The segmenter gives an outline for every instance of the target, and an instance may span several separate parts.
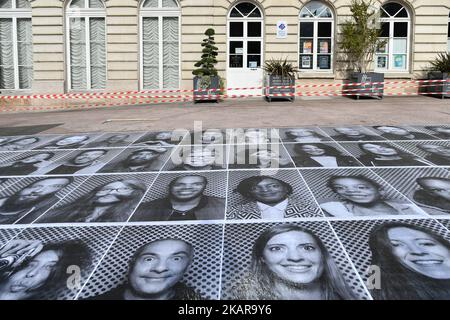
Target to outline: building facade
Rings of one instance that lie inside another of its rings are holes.
[[[263,72],[260,67],[270,58],[286,58],[301,70],[298,81],[340,82],[347,77],[347,65],[339,49],[340,25],[350,18],[350,0],[257,0],[240,1],[217,0],[27,0],[0,0],[0,93],[5,94],[30,92],[41,93],[192,88],[192,71],[201,54],[201,44],[206,28],[215,28],[219,53],[217,66],[228,87],[245,87],[262,84]],[[387,79],[415,79],[424,78],[428,64],[438,53],[450,50],[450,0],[378,0],[374,3],[383,30],[382,35],[388,43],[377,51],[373,67],[377,71],[384,72]]]

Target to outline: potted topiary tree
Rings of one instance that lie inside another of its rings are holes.
[[[203,48],[201,58],[195,65],[196,69],[191,72],[195,75],[193,80],[194,90],[194,102],[200,100],[215,100],[216,102],[220,99],[218,97],[221,93],[221,80],[215,67],[217,63],[218,48],[215,45],[214,37],[215,33],[215,29],[209,28],[203,33],[208,37],[203,40],[201,45]],[[207,96],[214,96],[208,99]]]
[[[384,84],[372,84],[372,82],[384,82],[384,73],[369,72],[369,69],[374,59],[374,55],[377,49],[386,45],[387,40],[380,40],[381,30],[378,26],[378,17],[376,9],[373,9],[373,5],[372,1],[367,2],[364,0],[352,0],[350,8],[352,15],[352,19],[344,22],[341,28],[341,39],[340,46],[349,64],[352,71],[350,78],[353,83],[367,83],[363,85],[354,86],[347,86],[357,98],[365,94],[377,97],[382,98],[384,90]]]
[[[265,62],[263,69],[266,73],[265,80],[264,94],[267,99],[271,102],[272,98],[279,94],[291,94],[286,98],[292,101],[296,98],[292,95],[295,94],[295,78],[296,74],[299,70],[286,60],[288,58],[282,59],[274,59],[272,58]],[[289,86],[289,88],[278,88],[276,87]]]
[[[450,77],[449,79],[450,71],[450,53],[440,53],[431,64],[430,72],[428,74],[428,80],[443,80],[445,81],[434,83],[427,83],[427,91],[430,93],[442,93],[439,95],[443,98],[450,97]]]

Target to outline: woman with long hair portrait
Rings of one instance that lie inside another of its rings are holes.
[[[380,142],[364,142],[358,144],[358,145],[364,154],[359,157],[358,156],[358,160],[367,166],[424,166],[431,165],[431,163],[420,158],[412,154],[407,153],[389,144]]]
[[[104,184],[98,187],[79,198],[66,205],[49,212],[40,219],[37,223],[88,222],[119,222],[126,221],[130,215],[134,210],[143,196],[146,190],[146,186],[142,181],[133,179],[123,179]]]
[[[285,131],[285,134],[286,138],[282,141],[289,142],[319,142],[329,140],[324,136],[319,134],[315,131],[313,129],[303,128],[292,128],[294,129],[289,129]]]
[[[342,300],[355,298],[331,256],[319,237],[309,230],[293,224],[283,224],[271,227],[262,232],[255,242],[253,247],[250,267],[244,279],[240,279],[239,283],[234,292],[234,298],[249,300]]]
[[[380,288],[372,289],[371,293],[374,299],[385,300],[435,300],[450,299],[450,243],[440,235],[426,228],[398,222],[390,222],[379,225],[372,230],[369,240],[369,246],[372,253],[371,265],[377,265],[380,269]]]
[[[335,167],[358,166],[360,165],[357,160],[350,156],[344,155],[343,152],[329,145],[318,143],[307,143],[303,144],[294,144],[294,151],[296,155],[292,157],[293,160],[297,167]]]

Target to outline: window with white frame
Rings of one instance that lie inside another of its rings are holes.
[[[0,90],[11,90],[30,89],[32,84],[33,71],[32,48],[31,3],[26,0],[0,0]]]
[[[334,19],[332,11],[327,5],[319,1],[311,1],[301,9],[299,19],[299,70],[332,71],[333,59]]]
[[[69,4],[66,13],[67,38],[68,54],[67,60],[68,64],[68,88],[71,90],[89,90],[104,89],[106,86],[106,43],[105,6],[101,0],[72,0]]]
[[[448,25],[448,40],[447,44],[448,46],[447,51],[450,52],[450,14],[449,12]]]
[[[383,71],[407,71],[409,63],[409,51],[410,17],[407,9],[399,3],[391,2],[381,6],[380,18],[381,34],[380,39],[384,40],[382,45],[377,48],[376,55],[376,70]]]
[[[141,45],[140,56],[141,66],[141,87],[144,89],[158,89],[179,88],[180,84],[180,56],[179,52],[180,26],[180,9],[176,0],[145,0],[140,11]]]

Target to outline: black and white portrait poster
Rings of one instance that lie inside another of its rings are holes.
[[[139,175],[129,174],[123,174],[121,175],[101,175],[93,176],[84,182],[83,185],[76,189],[37,221],[37,223],[85,223],[108,222],[126,222],[134,211],[154,180],[155,174],[143,174]]]
[[[77,299],[112,300],[130,300],[150,298],[162,300],[214,300],[219,298],[220,284],[220,268],[223,224],[193,224],[177,225],[170,225],[138,225],[125,227],[122,231],[110,250],[79,295]]]
[[[119,226],[97,227],[90,227],[86,226],[80,227],[70,226],[72,227],[56,227],[13,229],[0,229],[0,239],[8,239],[0,249],[1,256],[0,283],[0,300],[74,300],[90,275],[120,230]],[[15,233],[15,237],[11,238],[11,233]]]

